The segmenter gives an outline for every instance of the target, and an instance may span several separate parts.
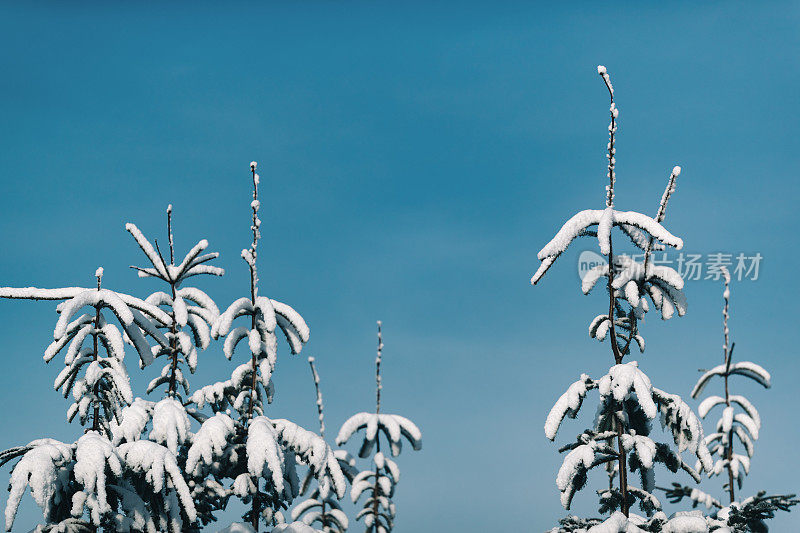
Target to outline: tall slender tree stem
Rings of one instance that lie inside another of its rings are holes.
[[[610,118],[608,152],[607,156],[609,185],[607,187],[606,206],[613,209],[614,205],[615,169],[615,135],[617,128],[616,120],[618,113],[614,100],[614,90],[605,66],[598,66],[598,73],[604,81],[610,97]],[[614,359],[616,364],[621,364],[625,353],[620,350],[617,340],[615,321],[615,290],[613,286],[614,274],[614,265],[613,244],[609,236],[609,252],[607,256],[608,264],[608,282],[607,286],[609,297],[609,309],[608,314],[610,342]],[[621,510],[626,517],[629,515],[628,502],[626,455],[622,441],[624,426],[623,421],[614,414],[617,434],[620,489],[622,499]]]
[[[729,292],[730,276],[726,269],[724,275],[725,289],[723,295],[724,299],[723,318],[724,343],[723,347],[725,366],[724,380],[725,398],[726,407],[730,407],[729,382],[729,376],[734,344],[730,344],[728,320],[729,318]],[[729,430],[727,437],[727,444],[725,452],[725,456],[727,461],[728,485],[728,495],[731,504],[735,501],[734,477],[731,462],[733,458],[733,431]]]
[[[253,199],[251,203],[252,215],[252,225],[253,241],[249,251],[250,257],[246,259],[249,265],[250,277],[250,288],[251,302],[255,308],[257,289],[258,280],[256,263],[258,239],[260,235],[258,213],[259,206],[258,195],[259,176],[256,172],[256,163],[251,163],[251,169],[253,184]],[[251,381],[250,385],[251,395],[248,407],[248,423],[252,421],[257,394],[258,361],[256,353],[251,354]],[[252,497],[251,524],[255,533],[259,531],[259,522],[260,504],[258,496],[259,481],[257,477],[253,480],[256,487],[256,492]],[[251,329],[256,329],[256,317],[253,313],[251,323]]]
[[[308,360],[315,386],[316,399],[320,428],[320,435],[324,441],[325,436],[324,409],[320,385],[319,375],[315,366],[315,357],[309,357]],[[320,493],[321,509],[320,520],[324,532],[328,524],[326,500],[328,498],[323,498]]]
[[[99,305],[95,307],[95,315],[94,330],[92,334],[93,340],[93,358],[96,362],[99,358],[98,349],[98,331],[100,327],[100,307]],[[95,396],[93,414],[92,430],[99,432],[100,428],[99,418],[100,414],[99,398],[97,394],[97,383],[95,386]],[[98,268],[96,275],[97,283],[97,290],[101,290],[102,269]]]
[[[382,342],[382,323],[379,319],[377,322],[377,345],[376,368],[376,415],[380,414],[381,398],[382,383],[380,371],[381,367],[383,343]],[[379,481],[379,469],[376,463],[375,472],[373,494],[373,515],[375,522],[375,530],[377,531],[379,516],[379,499],[378,497],[380,488]],[[380,430],[376,435],[376,456],[380,451]]]
[[[170,349],[171,365],[168,392],[169,397],[174,398],[176,394],[177,384],[178,357],[177,336],[177,328],[176,317],[174,309],[174,302],[177,296],[176,282],[172,277],[172,272],[168,269],[170,288],[173,301],[173,307],[170,313],[171,322],[170,327]],[[170,204],[167,209],[167,222],[168,238],[170,254],[170,265],[174,266],[174,246],[172,228],[172,205]]]
[[[377,464],[375,465],[372,512],[375,522],[375,531],[378,532],[379,510],[379,497],[380,491],[379,478],[380,474]],[[376,456],[380,451],[380,430],[376,435]]]
[[[382,352],[383,345],[382,340],[382,334],[381,329],[382,325],[382,321],[377,321],[377,336],[378,338],[376,364],[376,414],[380,413],[382,382],[380,371],[381,370]]]

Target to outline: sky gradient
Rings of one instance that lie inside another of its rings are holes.
[[[538,251],[567,218],[579,210],[604,206],[608,98],[595,66],[607,65],[620,111],[617,147],[617,207],[653,214],[673,165],[684,168],[664,224],[694,253],[762,253],[760,279],[733,283],[731,331],[737,358],[758,361],[774,375],[770,392],[746,383],[735,384],[761,411],[763,427],[744,492],[799,492],[797,388],[797,238],[794,230],[799,194],[800,4],[794,2],[616,3],[404,3],[400,8],[385,2],[230,4],[181,3],[0,6],[0,115],[0,203],[0,285],[52,287],[92,284],[96,266],[105,266],[104,286],[143,297],[161,287],[127,268],[144,260],[123,224],[134,221],[147,236],[165,240],[165,207],[172,202],[178,255],[206,237],[228,275],[196,282],[223,306],[248,293],[248,271],[238,253],[249,244],[249,162],[257,159],[262,180],[261,293],[295,306],[313,329],[302,357],[282,356],[275,374],[276,400],[268,414],[316,428],[313,386],[304,355],[317,357],[330,434],[352,413],[374,408],[375,320],[384,321],[384,409],[413,419],[423,431],[423,451],[404,450],[398,461],[403,473],[396,495],[398,533],[544,531],[564,515],[554,481],[561,457],[543,434],[543,420],[555,400],[583,371],[599,378],[613,362],[607,345],[588,339],[587,324],[605,306],[602,293],[582,296],[577,271],[578,252],[597,247],[587,239],[562,256],[538,287],[529,286]],[[0,450],[46,436],[73,441],[81,428],[64,420],[68,403],[51,389],[60,364],[41,361],[57,318],[53,304],[0,301],[0,399],[4,404]],[[721,282],[687,281],[688,314],[665,323],[651,314],[643,327],[648,349],[638,359],[657,387],[687,397],[699,369],[721,363]],[[216,345],[201,355],[195,386],[228,376],[232,366]],[[28,531],[42,515],[27,495],[14,530]],[[596,498],[588,489],[575,497],[574,513],[596,513]],[[586,416],[566,422],[556,442],[565,443],[586,426]],[[772,521],[774,532],[798,529],[800,510]],[[139,394],[157,369],[138,370],[128,365]],[[722,497],[721,481],[715,477],[702,487]],[[673,481],[658,471],[659,485]]]

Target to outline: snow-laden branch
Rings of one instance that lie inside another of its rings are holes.
[[[711,378],[715,376],[726,377],[724,376],[740,375],[752,379],[767,389],[771,387],[771,375],[761,366],[751,362],[744,361],[731,364],[729,369],[726,364],[719,365],[707,371],[699,378],[692,391],[691,395],[694,399],[700,395]]]
[[[364,439],[359,453],[359,457],[366,457],[370,454],[378,439],[379,431],[383,433],[389,442],[393,457],[399,455],[402,448],[401,437],[405,437],[416,451],[422,449],[422,434],[415,424],[408,419],[399,415],[370,413],[364,412],[352,416],[343,424],[336,438],[336,444],[341,446],[347,442],[356,431],[364,430]]]

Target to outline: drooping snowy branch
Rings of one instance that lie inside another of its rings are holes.
[[[557,432],[565,416],[572,418],[576,417],[581,407],[587,391],[597,386],[586,374],[582,374],[579,380],[573,383],[561,397],[557,401],[549,413],[545,422],[545,435],[550,441],[554,440]]]
[[[666,230],[662,225],[646,215],[635,212],[622,212],[609,207],[603,210],[585,210],[578,213],[567,221],[548,244],[539,251],[538,257],[543,263],[530,282],[536,285],[549,267],[568,247],[576,238],[593,234],[597,237],[601,255],[608,255],[610,249],[611,227],[625,227],[628,232],[632,227],[656,241],[680,250],[683,246],[683,241]],[[597,231],[593,233],[590,228],[597,226]]]

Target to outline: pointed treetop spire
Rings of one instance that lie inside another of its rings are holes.
[[[380,412],[381,393],[382,387],[382,381],[380,372],[380,368],[382,357],[382,349],[383,347],[381,326],[382,328],[382,321],[378,320],[377,323],[377,333],[378,341],[377,346],[376,369],[376,413]]]
[[[320,428],[320,435],[324,440],[325,434],[324,411],[324,406],[320,386],[320,378],[315,366],[315,358],[309,355],[308,360],[315,386],[316,394],[316,402],[318,413]]]
[[[723,323],[724,339],[723,350],[726,367],[729,368],[731,363],[732,347],[730,347],[729,330],[728,322],[729,318],[730,281],[731,281],[730,271],[724,266],[720,266],[724,280],[724,287],[723,296],[724,300],[723,315]]]
[[[254,160],[250,165],[253,183],[253,198],[250,205],[252,210],[252,223],[251,228],[253,236],[253,240],[250,248],[241,251],[241,256],[249,265],[251,277],[251,298],[254,303],[257,296],[257,289],[258,281],[256,261],[257,259],[257,248],[260,237],[260,226],[261,222],[258,216],[258,211],[260,207],[260,203],[258,199],[258,187],[260,180],[259,175],[255,172],[257,164]]]
[[[596,70],[602,78],[609,92],[611,102],[609,107],[611,119],[609,127],[609,135],[608,152],[607,156],[608,160],[608,172],[609,184],[606,189],[606,203],[607,207],[613,207],[614,203],[614,190],[616,177],[615,172],[615,136],[617,129],[616,121],[619,113],[614,100],[614,90],[609,75],[605,66],[599,65]]]
[[[174,265],[174,244],[172,228],[172,211],[173,207],[170,203],[167,208],[167,221],[168,237],[170,253],[170,265]]]

